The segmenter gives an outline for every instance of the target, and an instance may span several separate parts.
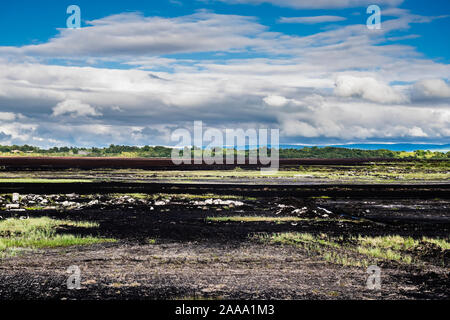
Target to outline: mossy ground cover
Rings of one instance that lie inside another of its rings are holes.
[[[404,264],[418,264],[423,263],[417,253],[421,246],[431,243],[437,246],[442,251],[449,250],[450,246],[450,239],[443,239],[424,237],[417,239],[397,235],[391,236],[379,236],[375,237],[367,236],[361,236],[348,238],[340,237],[331,237],[325,234],[321,234],[317,235],[309,233],[286,232],[288,233],[280,233],[256,235],[253,239],[267,243],[298,246],[320,256],[326,261],[337,264],[355,266],[367,266],[371,264],[375,264],[381,261],[393,261]]]
[[[92,236],[81,236],[76,234],[76,228],[89,229],[98,227],[98,224],[90,222],[84,222],[52,219],[48,217],[41,217],[39,218],[22,219],[12,218],[0,221],[0,256],[15,254],[23,249],[33,249],[59,247],[64,247],[78,245],[83,245],[106,242],[114,242],[114,239],[101,238]],[[61,233],[68,229],[72,231],[69,233]]]

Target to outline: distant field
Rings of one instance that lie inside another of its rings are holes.
[[[388,162],[370,163],[363,165],[302,165],[283,167],[276,173],[265,173],[258,170],[237,168],[229,170],[176,170],[176,166],[169,170],[117,169],[106,169],[84,170],[75,169],[41,170],[34,171],[26,170],[0,170],[0,182],[31,182],[50,183],[73,182],[106,182],[111,181],[118,182],[122,181],[131,182],[221,182],[263,182],[292,183],[315,182],[352,183],[394,183],[446,181],[450,181],[450,161],[421,161]]]

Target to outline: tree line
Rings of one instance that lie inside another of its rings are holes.
[[[22,155],[47,156],[80,156],[103,157],[112,156],[155,158],[170,158],[172,153],[172,148],[161,146],[142,146],[144,147],[133,146],[117,145],[111,144],[110,146],[101,148],[94,147],[90,148],[66,147],[54,147],[46,149],[28,145],[11,145],[13,146],[0,145],[0,154],[5,155],[17,154]],[[401,158],[440,159],[450,159],[450,152],[443,152],[419,150],[412,152],[406,152],[386,150],[387,149],[372,150],[352,149],[333,147],[305,147],[300,149],[288,148],[279,150],[279,154],[280,158],[323,158],[327,159],[332,158],[386,158],[390,159]],[[248,157],[250,150],[238,150],[234,149],[234,154],[244,154]],[[191,151],[192,155],[199,152],[200,149],[195,147],[187,148],[187,152]],[[215,148],[211,154],[224,153],[226,149]]]

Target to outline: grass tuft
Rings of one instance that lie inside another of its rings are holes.
[[[288,245],[294,245],[315,253],[321,256],[325,261],[346,266],[365,266],[378,261],[395,261],[399,263],[410,264],[415,261],[411,253],[418,249],[423,242],[427,242],[435,244],[443,250],[448,250],[450,247],[449,241],[442,239],[435,239],[423,237],[421,241],[410,237],[394,236],[380,236],[376,237],[362,236],[345,239],[342,237],[331,237],[324,234],[316,235],[308,233],[285,232],[283,233],[265,234],[254,236],[257,240],[269,243]]]
[[[85,245],[106,242],[114,242],[114,239],[99,238],[90,236],[84,237],[72,234],[58,234],[59,231],[63,231],[69,228],[93,228],[98,227],[98,223],[86,222],[82,222],[63,220],[57,220],[45,217],[33,218],[24,220],[16,219],[8,219],[0,222],[0,256],[10,255],[14,255],[22,249],[26,248],[35,249],[41,248],[64,247],[76,245]]]

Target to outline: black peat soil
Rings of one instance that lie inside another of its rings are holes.
[[[93,229],[62,230],[80,235],[92,235],[117,239],[119,242],[84,246],[28,251],[0,260],[0,300],[121,299],[360,299],[449,299],[449,277],[448,252],[443,252],[432,246],[424,246],[421,254],[426,262],[420,265],[407,265],[389,261],[381,262],[382,290],[370,290],[366,288],[367,277],[366,268],[336,265],[328,262],[302,248],[264,243],[252,239],[255,234],[282,232],[306,232],[316,234],[355,236],[399,235],[419,238],[423,236],[448,238],[450,227],[449,201],[431,200],[404,200],[298,199],[289,197],[251,200],[243,200],[243,206],[204,205],[193,203],[192,199],[172,200],[160,206],[146,204],[98,205],[80,210],[61,211],[57,210],[34,211],[29,213],[30,217],[46,216],[54,218],[97,222],[100,227]],[[311,219],[295,223],[253,222],[210,222],[205,217],[232,216],[297,216]],[[77,265],[81,271],[81,289],[67,290],[68,266]],[[19,213],[5,213],[2,218],[14,217]]]

